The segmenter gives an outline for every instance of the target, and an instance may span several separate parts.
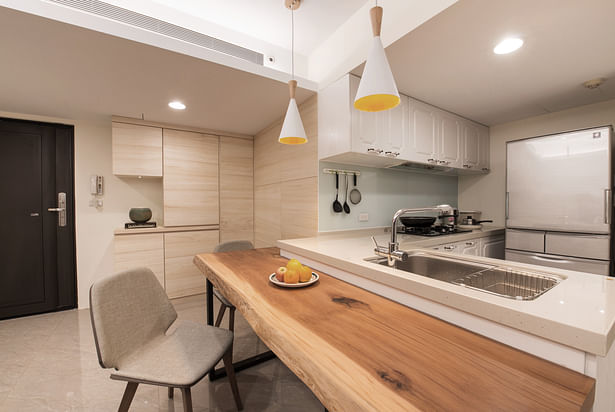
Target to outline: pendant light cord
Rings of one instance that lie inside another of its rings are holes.
[[[291,32],[292,30],[291,37],[291,68],[292,78],[294,81],[294,3],[291,7]]]

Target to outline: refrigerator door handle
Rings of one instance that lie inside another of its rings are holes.
[[[609,224],[611,223],[612,203],[612,193],[610,189],[605,189],[604,192],[604,223]]]
[[[506,192],[505,201],[505,219],[508,219],[509,217],[509,192]]]
[[[565,259],[558,258],[542,255],[534,255],[531,257],[537,260],[547,261],[551,261],[563,263],[570,263],[570,261]]]

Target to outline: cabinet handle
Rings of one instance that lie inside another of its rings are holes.
[[[437,160],[433,158],[429,158],[428,160],[427,158],[427,162],[432,163],[436,163],[437,161]]]
[[[385,156],[390,157],[395,157],[399,156],[400,153],[397,152],[387,151],[383,154],[385,154]]]
[[[438,160],[438,163],[444,165],[449,165],[450,163],[450,161]]]
[[[472,165],[467,164],[463,164],[464,169],[465,168],[469,168],[467,169],[472,168]]]
[[[472,246],[476,243],[474,242],[465,242],[465,245],[468,246]]]
[[[370,148],[368,148],[367,151],[368,153],[375,154],[380,154],[384,151],[382,149]]]
[[[484,166],[481,170],[486,172],[490,171],[490,169],[485,167]]]
[[[449,251],[454,250],[455,248],[455,246],[444,246],[443,249]]]

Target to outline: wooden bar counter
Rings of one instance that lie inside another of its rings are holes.
[[[306,288],[289,289],[277,287],[268,281],[268,275],[287,262],[276,247],[246,251],[197,255],[193,261],[205,275],[238,309],[263,341],[315,394],[330,411],[534,411],[590,411],[593,403],[595,381],[591,378],[447,323],[321,273],[319,282]]]

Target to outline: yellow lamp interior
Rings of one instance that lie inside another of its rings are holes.
[[[362,97],[354,102],[354,107],[357,109],[362,111],[373,112],[381,111],[391,109],[399,105],[400,101],[400,97],[395,95],[387,94],[375,94]]]
[[[279,140],[280,143],[287,144],[295,145],[299,144],[303,144],[307,142],[307,139],[300,137],[294,137],[288,136],[290,137],[280,137]]]

